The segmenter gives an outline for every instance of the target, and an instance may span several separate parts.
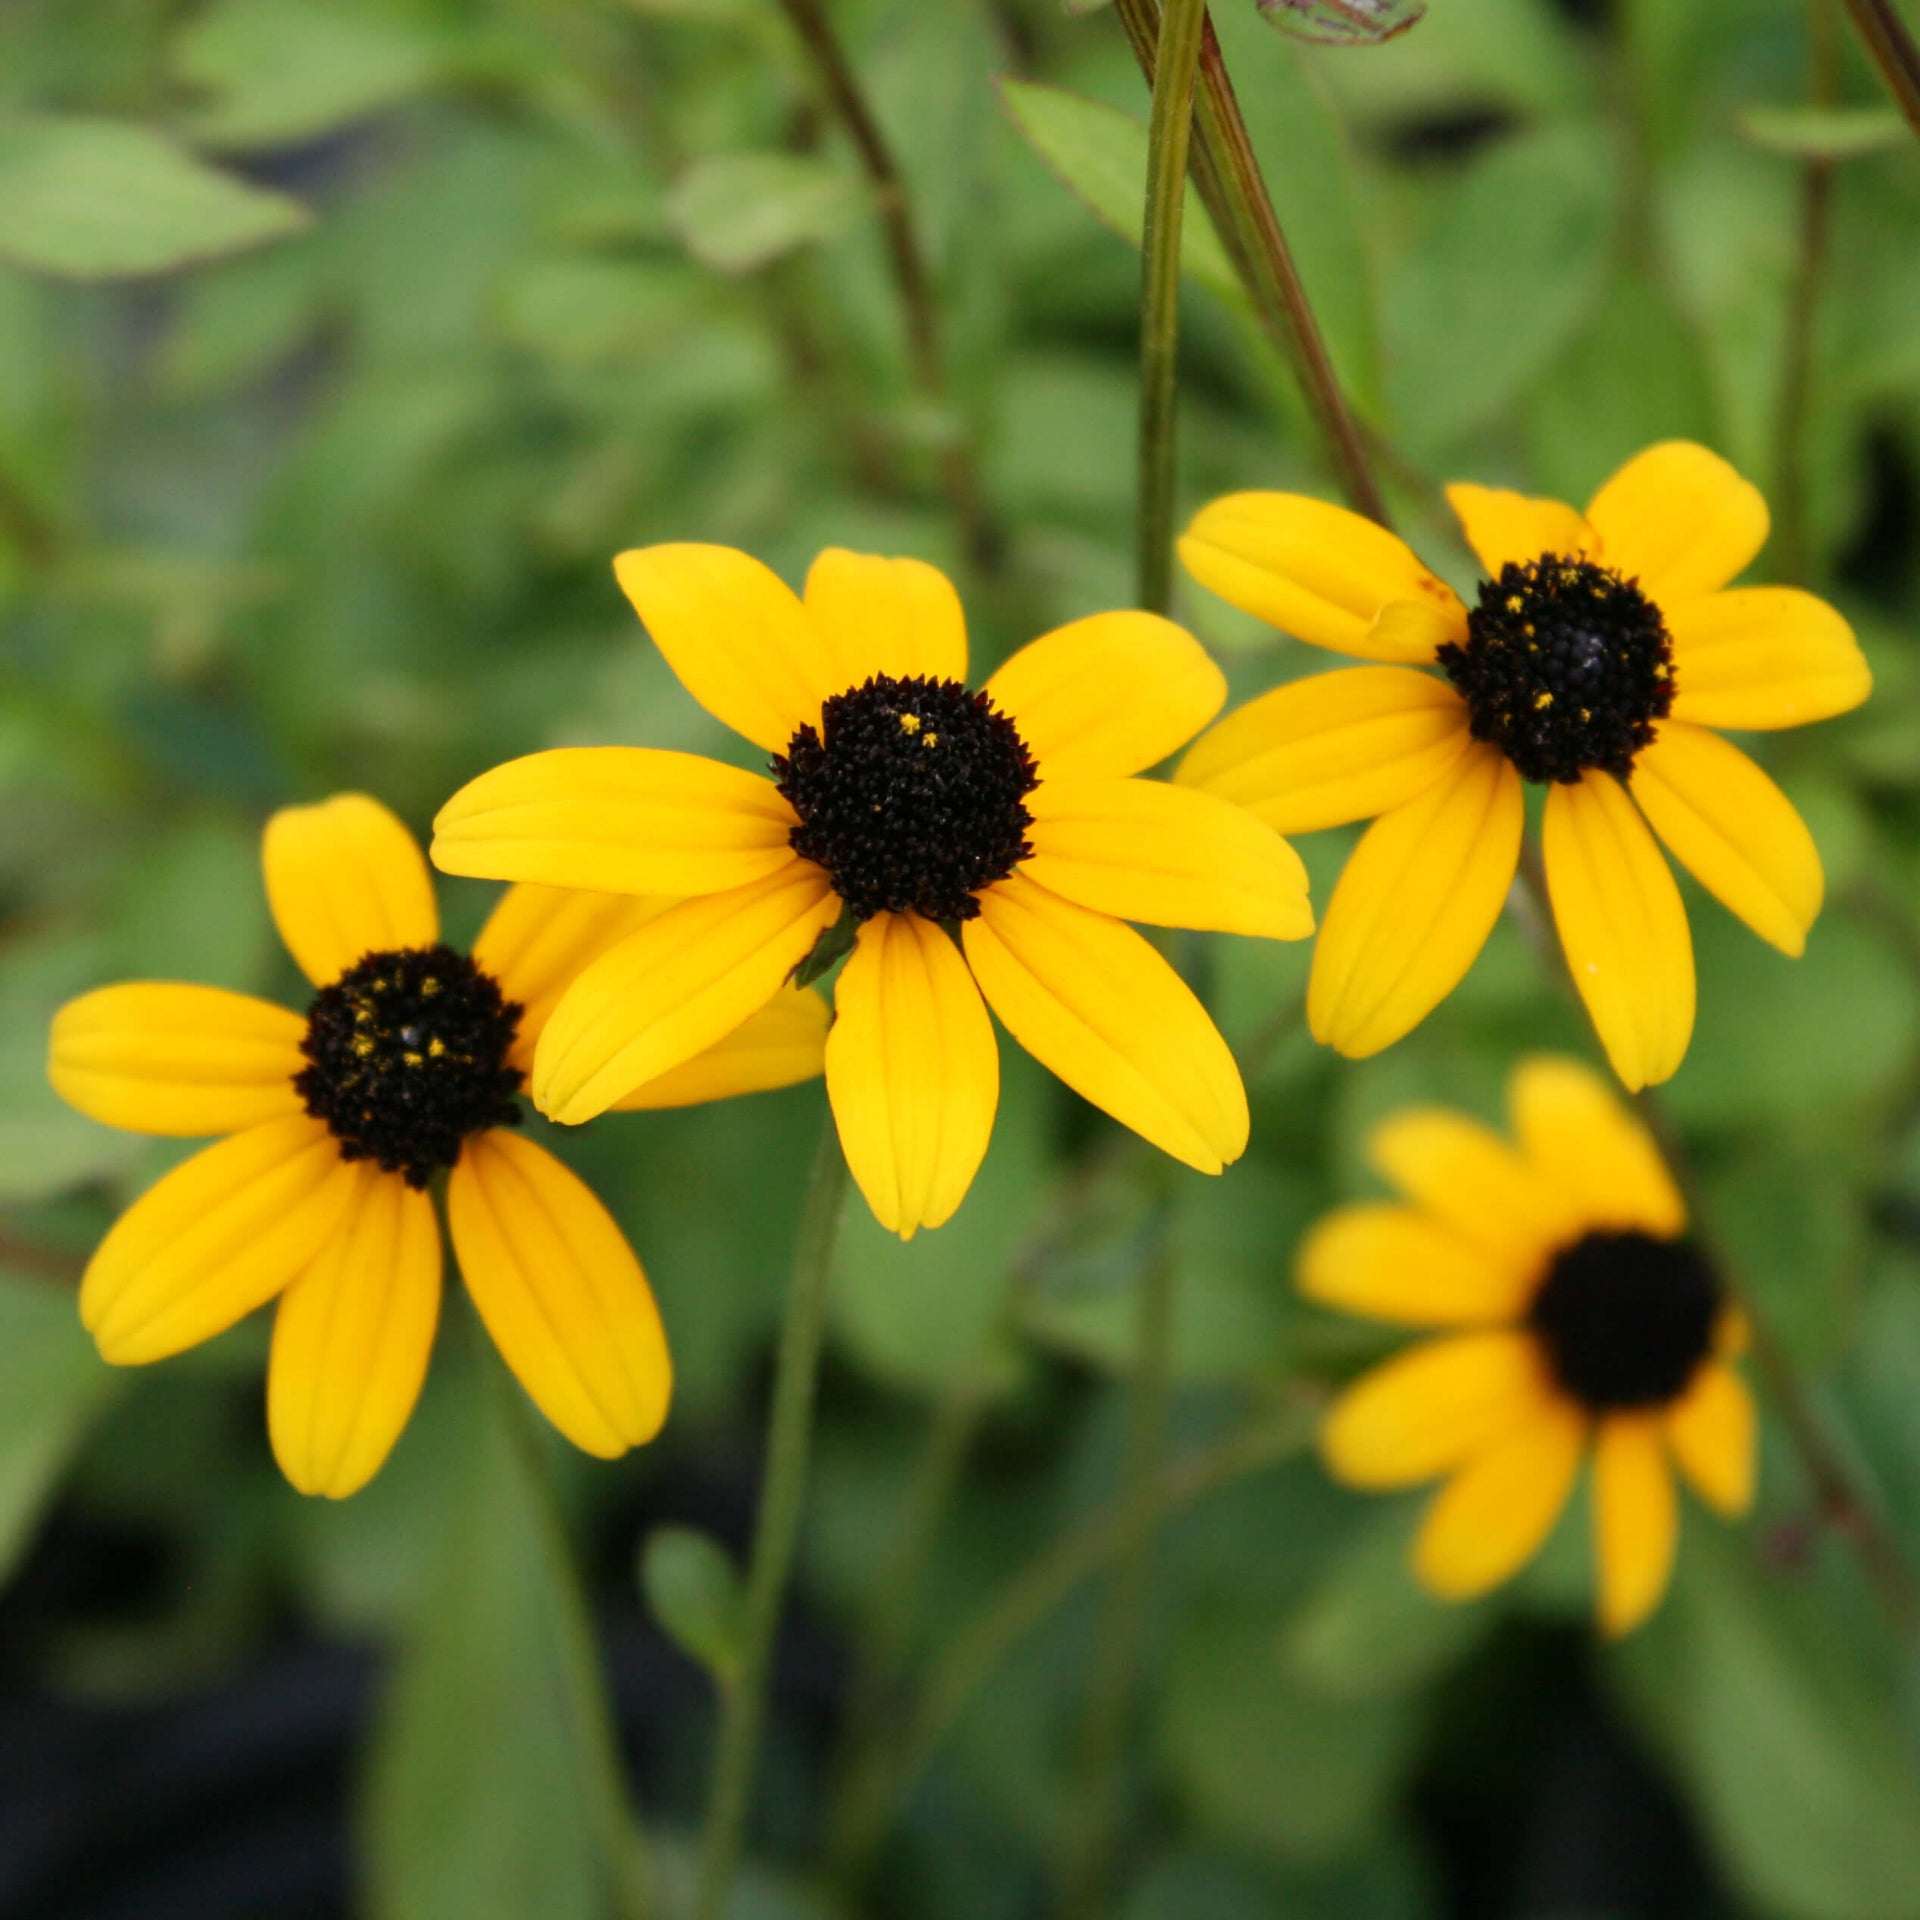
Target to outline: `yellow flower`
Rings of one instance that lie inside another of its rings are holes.
[[[278,1296],[268,1380],[269,1429],[277,1459],[296,1489],[345,1498],[373,1477],[407,1422],[425,1376],[441,1301],[441,1242],[427,1181],[448,1168],[447,1222],[470,1295],[500,1352],[548,1419],[584,1451],[611,1458],[652,1437],[665,1418],[672,1376],[664,1333],[643,1271],[612,1218],[573,1172],[510,1129],[536,1037],[570,975],[663,904],[522,886],[503,896],[468,957],[441,944],[431,874],[406,827],[370,797],[350,794],[276,814],[266,828],[263,863],[272,913],[288,949],[318,991],[306,1017],[248,995],[198,985],[138,982],[105,987],[65,1005],[53,1022],[49,1077],[67,1102],[108,1125],[160,1136],[227,1136],[168,1173],[115,1224],[92,1257],[80,1289],[80,1313],[109,1363],[144,1364],[200,1344]],[[795,991],[674,1073],[636,1090],[625,1106],[676,1106],[801,1080],[820,1071],[826,1011],[818,996]]]
[[[1242,804],[1283,833],[1372,819],[1325,910],[1307,1007],[1314,1035],[1352,1058],[1373,1054],[1408,1032],[1461,980],[1492,928],[1515,875],[1523,829],[1522,780],[1548,784],[1542,846],[1553,912],[1570,968],[1615,1070],[1630,1089],[1666,1080],[1686,1054],[1696,996],[1691,941],[1681,896],[1654,836],[1724,905],[1780,950],[1798,956],[1822,901],[1823,873],[1812,838],[1786,797],[1749,758],[1710,729],[1782,729],[1833,716],[1866,699],[1871,675],[1844,619],[1812,594],[1781,587],[1726,588],[1764,544],[1769,520],[1762,497],[1724,461],[1698,445],[1669,441],[1635,456],[1596,492],[1584,515],[1558,502],[1464,484],[1447,494],[1486,573],[1471,611],[1394,536],[1349,511],[1296,495],[1246,492],[1206,506],[1180,545],[1193,577],[1231,602],[1311,643],[1382,664],[1296,681],[1247,704],[1195,743],[1176,779]]]
[[[1744,1341],[1743,1322],[1703,1253],[1686,1237],[1685,1206],[1651,1139],[1598,1076],[1572,1060],[1542,1056],[1523,1061],[1508,1085],[1514,1145],[1475,1121],[1442,1109],[1405,1109],[1375,1130],[1370,1157],[1408,1202],[1350,1205],[1320,1220],[1300,1248],[1297,1284],[1315,1302],[1372,1318],[1445,1331],[1372,1369],[1338,1399],[1322,1428],[1322,1452],[1333,1474],[1354,1488],[1391,1490],[1446,1476],[1428,1509],[1414,1549],[1414,1569],[1427,1588],[1449,1600],[1476,1597],[1519,1571],[1553,1530],[1591,1444],[1599,1622],[1610,1635],[1627,1632],[1655,1609],[1669,1581],[1679,1522],[1670,1459],[1710,1506],[1736,1516],[1751,1504],[1756,1452],[1754,1403],[1730,1360]]]
[[[620,555],[617,577],[677,676],[707,710],[772,757],[772,779],[683,753],[616,747],[545,752],[496,768],[458,793],[438,818],[432,856],[447,872],[690,896],[585,970],[556,1011],[537,1047],[532,1092],[542,1110],[566,1124],[590,1119],[642,1081],[674,1066],[770,1000],[836,921],[857,927],[825,1056],[828,1092],[850,1168],[881,1223],[904,1237],[951,1217],[984,1155],[997,1103],[999,1068],[989,1004],[1018,1041],[1075,1090],[1179,1160],[1215,1174],[1245,1148],[1246,1096],[1230,1053],[1194,994],[1127,920],[1295,939],[1312,931],[1304,872],[1288,844],[1240,809],[1211,796],[1133,777],[1184,745],[1222,706],[1225,680],[1189,634],[1146,612],[1106,612],[1036,639],[971,693],[963,612],[947,578],[924,563],[827,550],[813,562],[802,599],[748,555],[715,546],[667,544]]]

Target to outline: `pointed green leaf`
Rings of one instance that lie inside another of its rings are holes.
[[[860,217],[869,198],[860,184],[831,164],[804,156],[776,153],[743,153],[718,156],[694,163],[678,180],[665,200],[668,219],[694,257],[720,273],[751,273],[798,249],[841,233]]]
[[[39,116],[0,127],[0,259],[39,272],[81,280],[159,274],[301,231],[311,218],[298,201],[210,168],[172,140],[147,128],[91,117]]]
[[[707,1534],[681,1525],[656,1528],[644,1543],[641,1571],[643,1588],[656,1621],[677,1646],[706,1669],[722,1685],[730,1684],[739,1670],[746,1604],[738,1571],[725,1549]]]

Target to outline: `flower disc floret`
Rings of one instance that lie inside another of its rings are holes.
[[[370,1159],[422,1189],[435,1169],[454,1167],[467,1137],[488,1128],[518,1124],[521,1073],[506,1064],[523,1008],[505,998],[498,983],[469,958],[444,945],[369,953],[314,998],[300,1049],[310,1064],[293,1077],[308,1112],[330,1128],[346,1161]]]
[[[1549,553],[1523,563],[1508,562],[1495,579],[1483,581],[1467,619],[1468,639],[1439,647],[1437,660],[1468,706],[1472,736],[1499,748],[1527,781],[1573,783],[1591,768],[1625,779],[1673,705],[1673,649],[1661,612],[1635,582],[1590,561]]]
[[[1556,1255],[1531,1306],[1527,1321],[1543,1345],[1555,1377],[1568,1394],[1596,1413],[1671,1405],[1685,1392],[1711,1351],[1724,1299],[1720,1282],[1702,1253],[1688,1240],[1658,1238],[1639,1231],[1593,1231]]]
[[[800,818],[790,837],[794,850],[828,871],[836,892],[859,922],[882,912],[913,912],[937,922],[971,921],[979,912],[976,891],[1008,876],[1033,851],[1027,835],[1033,819],[1023,800],[1038,784],[1034,759],[1014,724],[984,692],[973,692],[954,680],[879,674],[823,703],[820,726],[802,725],[771,765],[777,785]]]

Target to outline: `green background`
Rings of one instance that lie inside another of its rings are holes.
[[[773,0],[20,0],[0,12],[0,1570],[0,1677],[14,1695],[151,1706],[232,1681],[309,1634],[390,1653],[351,1764],[361,1905],[392,1920],[579,1920],[634,1909],[576,1577],[640,1663],[619,1697],[661,1910],[684,1875],[712,1715],[705,1678],[641,1618],[641,1543],[670,1523],[744,1542],[784,1273],[824,1099],[819,1084],[698,1111],[614,1117],[553,1141],[615,1208],[657,1287],[679,1374],[666,1434],[616,1467],[571,1457],[526,1424],[465,1315],[451,1311],[420,1412],[381,1479],[344,1507],[304,1502],[277,1478],[263,1436],[264,1319],[161,1367],[110,1374],[76,1326],[71,1282],[102,1230],[180,1150],[111,1133],[63,1109],[44,1084],[45,1022],[63,998],[117,977],[200,980],[304,1000],[264,910],[257,843],[271,808],[361,786],[421,828],[455,786],[503,758],[558,743],[625,741],[745,756],[674,683],[613,585],[611,555],[654,539],[738,544],[796,580],[823,544],[926,556],[955,572],[981,667],[1054,623],[1130,600],[1137,275],[1145,95],[1114,17],[1030,0],[847,0],[832,12],[900,160],[937,284],[952,380],[938,403],[913,389],[870,195]],[[1457,476],[1580,499],[1650,440],[1702,438],[1768,491],[1776,534],[1753,577],[1814,585],[1853,619],[1878,680],[1862,713],[1756,747],[1816,830],[1829,904],[1799,963],[1768,950],[1686,883],[1701,973],[1699,1030],[1668,1100],[1702,1172],[1709,1214],[1868,1494],[1920,1559],[1920,158],[1834,12],[1838,104],[1810,112],[1809,14],[1791,0],[1449,0],[1384,47],[1310,49],[1225,0],[1217,28],[1343,383],[1373,430],[1407,536],[1459,585],[1473,576],[1437,488]],[[1594,1646],[1581,1508],[1511,1591],[1459,1612],[1423,1600],[1402,1569],[1414,1505],[1343,1496],[1303,1457],[1198,1501],[1160,1536],[1111,1908],[1129,1920],[1392,1920],[1516,1911],[1894,1920],[1920,1915],[1920,1678],[1770,1422],[1756,1519],[1731,1529],[1691,1508],[1670,1603],[1622,1649]],[[1382,1343],[1291,1298],[1291,1247],[1317,1210],[1372,1189],[1358,1143],[1391,1105],[1430,1096],[1491,1115],[1519,1050],[1594,1047],[1515,927],[1503,924],[1463,987],[1407,1042],[1354,1066],[1292,1034],[1252,1073],[1253,1147],[1217,1182],[1113,1149],[1118,1133],[1006,1046],[1004,1097],[989,1161],[955,1222],[902,1248],[856,1211],[839,1259],[814,1488],[742,1914],[820,1913],[835,1703],[929,1430],[974,1403],[980,1428],[932,1565],[914,1650],[936,1657],[1003,1579],[1113,1495],[1137,1296],[1163,1194],[1178,1268],[1176,1445],[1194,1445],[1276,1396],[1351,1373]],[[1084,1586],[987,1681],[895,1831],[866,1910],[956,1920],[1047,1911],[1099,1607]],[[1331,491],[1291,380],[1260,341],[1207,234],[1192,232],[1184,320],[1181,510],[1246,485]],[[1639,1802],[1553,1781],[1583,1740],[1622,1760],[1683,1834],[1611,1908],[1554,1890],[1583,1845],[1638,1858]],[[1183,953],[1239,1047],[1300,999],[1307,950],[1207,937]],[[726,1571],[681,1534],[654,1556],[652,1605],[695,1656],[726,1657]],[[1229,666],[1237,698],[1328,663],[1183,585],[1180,612]],[[61,1532],[158,1542],[158,1574],[81,1606],[32,1573]],[[1809,156],[1832,169],[1829,244],[1809,284],[1801,231]],[[956,452],[974,469],[984,525],[965,537],[939,483]],[[1792,425],[1793,312],[1812,286],[1806,404]],[[470,936],[492,890],[444,882],[450,932]],[[1301,844],[1323,904],[1350,835]]]

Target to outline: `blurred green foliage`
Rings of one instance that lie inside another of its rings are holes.
[[[51,1499],[85,1524],[157,1527],[172,1545],[166,1589],[127,1617],[32,1616],[20,1657],[33,1684],[141,1700],[239,1668],[296,1618],[400,1652],[365,1778],[366,1910],[399,1920],[638,1912],[644,1887],[608,1883],[607,1729],[567,1560],[536,1493],[540,1452],[453,1319],[418,1419],[380,1481],[342,1510],[304,1505],[275,1478],[261,1429],[262,1326],[134,1376],[100,1368],[71,1319],[71,1278],[114,1212],[177,1155],[69,1114],[43,1083],[45,1020],[74,991],[135,974],[302,996],[265,916],[256,845],[270,807],[360,785],[423,826],[451,789],[499,759],[559,742],[624,741],[740,753],[676,687],[613,588],[611,554],[650,539],[737,543],[795,578],[824,543],[923,555],[956,571],[984,664],[1053,623],[1129,599],[1135,311],[1145,96],[1114,19],[1047,0],[838,0],[832,11],[897,157],[938,285],[952,380],[937,403],[914,387],[866,183],[770,0],[19,0],[0,22],[0,1567],[24,1554]],[[1271,30],[1252,0],[1217,0],[1217,28],[1338,371],[1372,430],[1408,537],[1459,580],[1472,575],[1436,490],[1454,475],[1582,498],[1628,452],[1674,434],[1714,443],[1776,502],[1764,577],[1814,584],[1856,621],[1879,683],[1863,713],[1759,746],[1826,852],[1830,903],[1801,963],[1780,959],[1693,891],[1700,1029],[1669,1102],[1700,1164],[1709,1214],[1907,1553],[1920,1558],[1920,164],[1845,41],[1838,102],[1809,107],[1808,13],[1797,0],[1445,0],[1385,45],[1311,50]],[[1424,1600],[1403,1571],[1410,1508],[1348,1499],[1294,1460],[1196,1501],[1163,1534],[1121,1862],[1125,1920],[1417,1920],[1460,1884],[1440,1835],[1497,1826],[1539,1768],[1541,1701],[1599,1695],[1686,1804],[1718,1883],[1686,1912],[1806,1920],[1920,1917],[1920,1726],[1912,1646],[1888,1632],[1781,1436],[1769,1429],[1760,1517],[1740,1533],[1692,1523],[1668,1608],[1623,1649],[1590,1649],[1582,1514],[1510,1594],[1461,1612]],[[800,1613],[841,1647],[873,1614],[929,1430],[982,1408],[909,1649],[936,1655],[1006,1575],[1112,1494],[1133,1321],[1159,1194],[1170,1194],[1181,1444],[1294,1381],[1342,1376],[1379,1344],[1292,1299],[1290,1247],[1317,1210],[1368,1188],[1358,1143],[1392,1104],[1430,1096],[1491,1114],[1516,1051],[1590,1042],[1510,925],[1457,995],[1386,1056],[1339,1066],[1294,1033],[1260,1057],[1252,1152],[1220,1182],[1156,1167],[1011,1053],[993,1153],[958,1219],[902,1248],[859,1214],[843,1246]],[[615,1538],[595,1598],[632,1609],[647,1527],[691,1517],[737,1541],[771,1332],[822,1096],[817,1085],[705,1111],[615,1117],[554,1141],[621,1215],[659,1292],[679,1375],[667,1434],[621,1467],[553,1457],[576,1546]],[[1093,1603],[1082,1592],[998,1669],[906,1812],[883,1885],[926,1920],[1034,1911],[1067,1795]],[[1288,374],[1270,358],[1197,211],[1188,228],[1182,431],[1183,503],[1239,486],[1330,489]],[[761,1837],[782,1870],[744,1888],[739,1911],[795,1915],[827,1821],[819,1732],[788,1701],[776,1711]],[[645,1588],[677,1645],[724,1673],[734,1590],[714,1542],[682,1528],[647,1549]],[[710,1723],[700,1682],[642,1731],[656,1882],[675,1886]],[[1209,1000],[1243,1050],[1300,999],[1303,953],[1202,942]],[[1193,590],[1181,609],[1248,693],[1322,664]],[[1799,424],[1788,390],[1808,162],[1833,168]],[[942,491],[956,451],[978,478],[972,538]],[[452,932],[476,926],[489,890],[449,883]],[[1323,901],[1343,836],[1303,846]]]

